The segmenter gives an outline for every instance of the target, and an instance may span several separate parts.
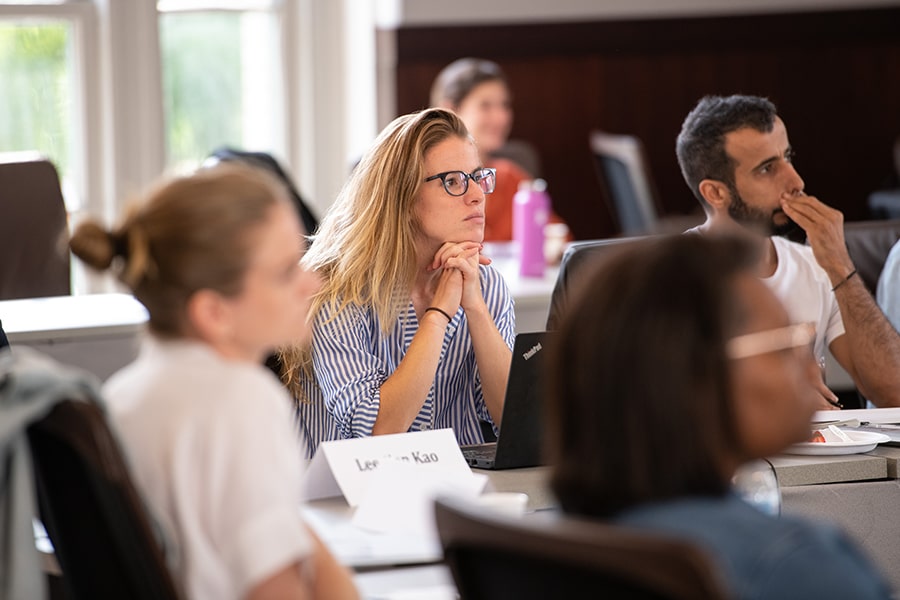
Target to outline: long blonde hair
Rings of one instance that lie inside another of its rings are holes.
[[[451,111],[433,108],[397,117],[384,129],[356,167],[334,203],[324,217],[302,262],[306,268],[318,272],[323,280],[323,286],[314,298],[311,315],[315,314],[326,304],[336,313],[349,305],[372,306],[386,332],[408,299],[416,273],[416,239],[421,229],[414,208],[425,176],[424,157],[433,147],[452,137],[471,139],[462,120]],[[298,378],[311,372],[310,349],[301,347],[288,347],[279,352],[284,380],[296,397],[302,397]]]

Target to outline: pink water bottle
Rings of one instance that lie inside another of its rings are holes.
[[[520,183],[519,188],[514,197],[514,204],[513,237],[518,246],[520,263],[519,272],[521,276],[532,277],[543,277],[545,268],[544,241],[544,228],[549,219],[550,207],[550,199],[546,191],[546,182],[542,179],[536,179],[532,181],[524,181]]]

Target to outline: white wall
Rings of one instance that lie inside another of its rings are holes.
[[[376,118],[374,4],[357,0],[295,0],[286,4],[290,26],[287,53],[295,87],[289,91],[288,102],[297,109],[294,121],[288,125],[294,133],[294,144],[289,153],[289,163],[301,192],[310,202],[314,211],[321,216],[338,194],[353,164],[365,150],[377,134]]]
[[[900,0],[557,0],[553,1],[541,0],[457,0],[450,2],[443,0],[376,0],[378,4],[378,25],[384,29],[402,25],[448,25],[453,24],[551,22],[629,18],[654,18],[672,16],[702,16],[840,9],[857,9],[871,7],[900,6]]]

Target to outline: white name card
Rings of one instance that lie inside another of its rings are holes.
[[[403,472],[413,478],[420,474],[427,473],[429,479],[439,476],[448,479],[471,477],[472,473],[461,452],[452,429],[443,429],[328,441],[320,444],[306,474],[304,484],[304,500],[310,500],[335,496],[343,494],[349,505],[355,507],[360,503],[369,485],[378,478],[379,468],[401,462],[404,466]]]

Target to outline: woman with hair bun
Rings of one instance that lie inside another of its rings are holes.
[[[308,338],[307,313],[319,279],[298,264],[305,248],[303,232],[285,189],[272,176],[246,166],[222,165],[158,184],[113,230],[91,221],[79,225],[71,239],[72,252],[93,268],[114,271],[149,311],[149,331],[137,360],[109,378],[103,389],[111,418],[129,458],[138,488],[171,546],[165,550],[174,577],[188,598],[357,598],[350,575],[302,522],[298,511],[303,468],[301,443],[291,425],[291,398],[262,361],[276,346]]]

